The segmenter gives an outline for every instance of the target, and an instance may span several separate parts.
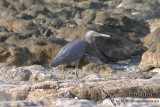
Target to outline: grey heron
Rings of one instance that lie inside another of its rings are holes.
[[[91,30],[89,31],[85,34],[85,38],[84,39],[86,40],[75,40],[68,43],[59,51],[55,58],[49,65],[51,67],[55,67],[59,65],[63,65],[62,66],[63,79],[65,79],[64,70],[64,64],[68,64],[75,61],[76,63],[76,65],[75,74],[78,79],[78,73],[77,75],[79,62],[82,57],[85,53],[85,51],[91,50],[93,49],[95,45],[95,40],[94,42],[93,38],[99,36],[107,37],[111,37],[108,35],[104,34],[96,32],[96,31]]]

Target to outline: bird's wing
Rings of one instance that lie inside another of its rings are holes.
[[[82,40],[77,40],[70,42],[67,44],[60,50],[55,58],[55,60],[61,60],[61,64],[67,64],[72,62],[76,60],[79,60],[83,55],[86,49],[86,42]]]

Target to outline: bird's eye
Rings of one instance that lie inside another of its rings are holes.
[[[95,37],[97,33],[95,32],[93,32],[93,34]]]

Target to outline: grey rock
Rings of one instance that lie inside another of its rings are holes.
[[[106,92],[113,96],[113,94],[116,98],[123,97],[136,97],[133,95],[139,95],[139,97],[159,97],[158,90],[159,86],[158,82],[159,80],[159,76],[158,74],[149,79],[143,78],[138,79],[133,77],[135,74],[121,73],[115,72],[114,75],[102,74],[95,74],[91,72],[90,73],[83,71],[79,70],[80,79],[78,80],[72,78],[68,78],[70,76],[75,76],[71,73],[68,72],[72,70],[65,72],[66,76],[69,80],[62,80],[62,74],[59,70],[55,69],[51,70],[52,69],[45,69],[44,67],[37,65],[33,65],[35,66],[30,66],[14,68],[5,66],[0,68],[0,79],[1,77],[0,86],[0,94],[5,96],[4,97],[0,97],[3,102],[0,102],[1,105],[9,104],[22,105],[25,103],[27,105],[35,104],[36,107],[42,104],[42,101],[44,105],[48,106],[59,105],[66,104],[70,105],[71,104],[80,106],[84,105],[99,106],[108,104],[112,104],[111,102],[105,103],[107,96]],[[25,75],[29,75],[30,78],[25,79]],[[147,94],[141,94],[147,92],[153,92],[146,95]],[[140,76],[140,72],[135,75]],[[26,100],[24,101],[17,101],[19,100]],[[80,100],[84,98],[86,100]],[[100,68],[104,69],[103,67],[99,67]],[[138,94],[131,94],[136,93]],[[71,99],[76,98],[78,99]],[[95,101],[88,101],[93,100]],[[103,103],[100,102],[104,101]],[[141,90],[141,92],[138,91]]]
[[[11,100],[11,95],[6,93],[7,92],[1,91],[0,92],[0,101],[7,101]]]
[[[5,42],[5,40],[9,37],[5,36],[0,36],[0,42]]]
[[[44,36],[48,37],[52,35],[50,34],[53,34],[53,32],[49,29],[47,29],[44,34]]]
[[[3,43],[0,44],[1,50],[0,48],[1,56],[0,54],[1,60],[1,62],[6,62],[6,64],[18,66],[26,65],[37,64],[48,64],[52,60],[63,45],[67,43],[65,42],[67,41],[61,40],[50,38],[42,38],[44,37],[38,38],[28,38],[28,36],[15,35],[13,36],[12,36],[5,41],[6,43],[3,44]]]
[[[44,106],[51,107],[52,106],[53,107],[53,106],[61,105],[60,107],[66,107],[65,105],[67,104],[67,107],[70,106],[70,107],[75,107],[76,106],[76,107],[88,107],[89,106],[89,107],[104,107],[104,106],[107,106],[107,107],[114,107],[114,105],[111,103],[110,99],[107,99],[102,102],[102,103],[98,104],[93,101],[90,101],[90,100],[84,100],[84,99],[81,99],[81,100],[76,100],[76,99],[69,99],[67,98],[65,99],[64,97],[63,99],[48,99],[48,100],[41,100],[41,101],[19,101],[19,102],[11,101],[11,102],[3,102],[3,103],[0,103],[2,107],[6,107],[6,106],[8,107],[8,106],[13,106],[14,105],[15,107],[24,107],[24,106],[35,106],[35,107],[44,107]],[[150,99],[150,98],[147,98],[147,99],[142,99],[142,98],[130,98],[130,97],[126,98],[125,99],[121,97],[120,98],[116,98],[114,100],[117,101],[116,106],[123,107],[125,106],[125,107],[134,107],[134,106],[145,106],[145,107],[151,107],[151,106],[155,106],[156,107],[159,105],[157,103],[149,103],[149,102],[145,102],[145,103],[138,103],[138,101],[142,101],[143,100],[143,101],[153,100],[158,102],[159,99],[158,98]],[[125,103],[123,102],[122,104],[120,101],[124,99],[125,100],[133,101],[134,100],[134,101],[137,101],[137,102],[133,102],[133,103]],[[65,101],[65,105],[62,105],[62,104],[64,104]]]
[[[57,102],[56,106],[68,107],[68,106],[72,107],[76,106],[77,107],[91,107],[96,105],[97,104],[93,101],[87,100],[80,99],[82,100],[68,99],[69,100],[63,99],[59,99]]]
[[[4,72],[3,71],[3,76],[4,76],[9,79],[12,79],[18,81],[27,81],[31,78],[30,77],[32,74],[29,70],[25,69],[21,68],[23,69],[15,70],[17,69],[12,69],[12,71]]]
[[[82,17],[86,24],[88,24],[92,23],[93,19],[94,21],[95,15],[95,11],[94,10],[90,10],[89,9],[85,10],[82,14]]]
[[[106,64],[105,64],[91,63],[87,65],[82,67],[82,69],[83,71],[92,72],[96,73],[101,74],[111,73],[114,72],[114,68],[113,68],[110,66]]]
[[[146,36],[147,37],[142,38],[142,42],[145,44],[143,45],[147,47],[147,50],[144,54],[143,52],[142,59],[139,65],[139,69],[142,71],[148,71],[154,68],[158,68],[160,67],[159,56],[159,44],[160,46],[159,42],[160,40],[159,35],[160,27],[157,28],[157,29]]]
[[[8,32],[7,28],[6,28],[2,26],[0,26],[0,32]]]
[[[59,18],[56,18],[52,19],[52,23],[51,21],[52,26],[56,28],[62,26],[63,24],[62,20],[58,19]]]
[[[101,53],[103,53],[104,56],[106,56],[106,58],[113,61],[125,59],[130,57],[131,56],[141,54],[145,51],[145,48],[140,41],[140,38],[144,36],[149,33],[149,28],[146,26],[141,24],[141,22],[139,22],[124,16],[125,17],[122,17],[116,18],[116,16],[112,16],[105,19],[105,23],[103,23],[105,27],[106,28],[101,28],[100,30],[104,29],[108,32],[110,32],[109,35],[111,35],[111,38],[107,39],[99,38],[96,39],[96,44]],[[128,23],[132,23],[131,25]]]
[[[107,19],[109,14],[105,11],[97,11],[96,13],[96,17],[94,21],[95,25],[96,24],[104,25],[106,23],[106,19]]]
[[[159,1],[155,0],[151,1],[153,2],[148,2],[147,0],[143,1],[129,0],[122,0],[117,6],[114,11],[119,14],[126,14],[131,17],[134,18],[141,20],[146,20],[151,19],[157,17],[156,13],[158,12],[154,11],[152,10],[156,10],[159,9],[158,4],[159,6]],[[124,10],[120,12],[121,11],[118,11],[122,9],[124,9]]]

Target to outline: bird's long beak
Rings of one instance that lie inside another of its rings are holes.
[[[100,33],[96,33],[96,37],[100,36],[105,37],[110,37],[110,35],[108,35]]]

